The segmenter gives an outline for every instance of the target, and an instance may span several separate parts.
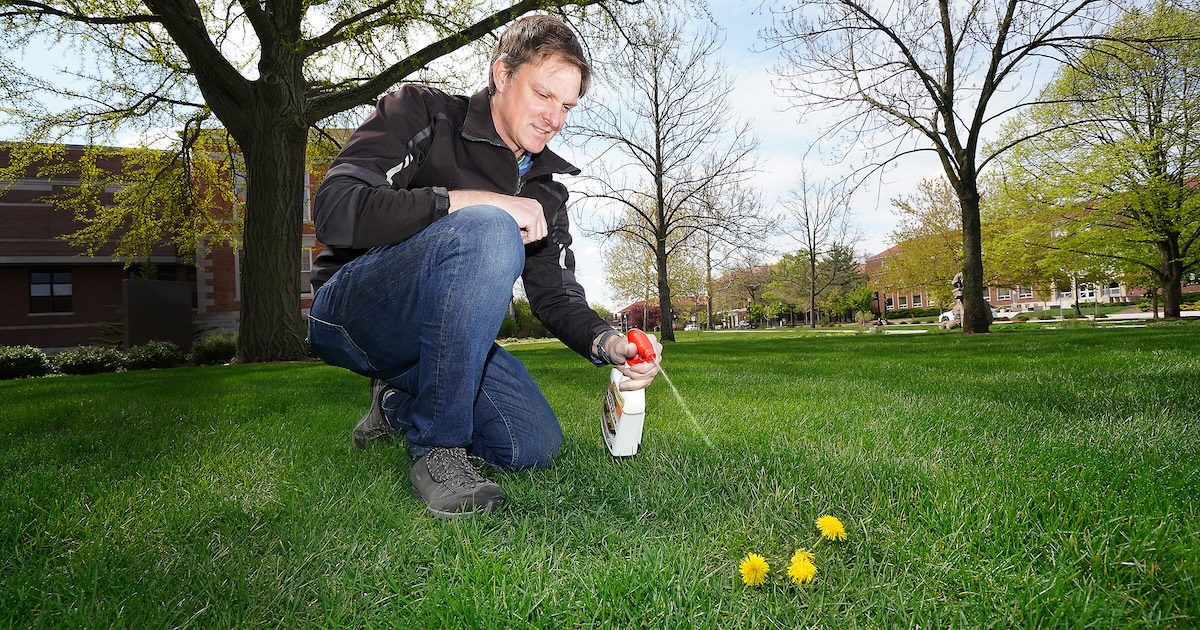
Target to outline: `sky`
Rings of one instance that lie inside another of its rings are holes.
[[[776,210],[778,202],[795,183],[802,164],[806,165],[811,182],[824,173],[831,177],[844,177],[851,172],[849,164],[831,165],[834,155],[805,155],[816,136],[818,125],[802,119],[800,113],[789,107],[789,101],[775,92],[770,70],[778,60],[774,52],[755,52],[764,48],[759,39],[759,32],[770,25],[771,16],[754,2],[721,0],[710,3],[714,16],[723,29],[726,40],[719,58],[736,82],[731,98],[732,109],[740,119],[749,122],[760,142],[759,152],[760,170],[749,184],[759,189],[768,211]],[[908,158],[880,178],[876,178],[857,191],[851,201],[852,222],[863,235],[858,247],[865,256],[878,253],[889,247],[888,236],[897,226],[890,199],[912,194],[918,180],[941,177],[941,166],[930,156]],[[581,229],[573,228],[578,277],[590,301],[614,311],[629,305],[611,294],[605,285],[600,243],[583,234]],[[770,245],[777,250],[795,251],[795,245],[785,237],[777,236]],[[569,148],[555,146],[582,168],[591,158],[570,153]],[[573,223],[586,225],[589,218],[575,209],[572,217]],[[767,255],[765,262],[776,262],[781,254]]]

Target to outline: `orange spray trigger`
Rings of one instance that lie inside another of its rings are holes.
[[[656,354],[652,343],[647,335],[641,330],[635,328],[629,330],[627,334],[628,341],[636,345],[638,353],[636,357],[630,358],[626,361],[630,366],[644,362],[653,362],[656,358]]]

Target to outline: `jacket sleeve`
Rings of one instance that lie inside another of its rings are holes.
[[[317,240],[335,247],[366,248],[403,242],[449,212],[449,198],[446,189],[437,187],[407,188],[419,169],[438,117],[434,92],[415,86],[407,86],[382,98],[371,116],[351,135],[318,189],[314,211],[314,221]]]
[[[528,246],[525,267],[522,277],[524,286],[533,314],[546,326],[548,330],[570,348],[597,365],[605,364],[592,354],[592,343],[597,335],[611,327],[588,304],[584,290],[575,277],[575,258],[570,246],[573,242],[566,208],[567,194],[565,187],[557,182],[546,182],[537,196],[544,207],[557,209],[547,215],[551,219],[547,238]]]

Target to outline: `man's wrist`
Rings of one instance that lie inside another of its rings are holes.
[[[597,336],[594,342],[595,349],[594,354],[597,358],[604,362],[609,364],[618,365],[625,362],[625,358],[621,357],[614,359],[614,357],[610,356],[607,350],[607,344],[611,338],[622,336],[619,331],[610,328],[604,331]]]

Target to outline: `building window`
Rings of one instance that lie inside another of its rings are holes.
[[[899,304],[900,308],[907,308],[908,298],[908,296],[899,296]]]
[[[885,301],[885,310],[889,311],[893,309],[893,302],[892,297],[888,296]]]
[[[1011,300],[1011,288],[997,288],[997,301],[1007,301]]]
[[[72,272],[68,270],[31,270],[30,275],[30,313],[69,313],[73,311],[73,300]]]
[[[300,294],[307,295],[312,292],[310,277],[312,264],[312,248],[308,247],[301,248],[300,267]]]
[[[1018,299],[1033,299],[1033,291],[1032,287],[1020,286],[1018,288]]]
[[[919,294],[912,296],[912,305],[914,308],[918,308],[922,307],[923,303],[923,297]]]
[[[1090,282],[1085,283],[1081,283],[1078,285],[1079,295],[1079,299],[1093,299],[1096,297],[1095,288],[1095,284]]]
[[[306,171],[304,175],[303,198],[301,212],[302,223],[311,223],[313,219],[311,215],[312,202],[311,198],[312,188],[311,175]],[[304,288],[301,292],[306,292],[310,289]]]

